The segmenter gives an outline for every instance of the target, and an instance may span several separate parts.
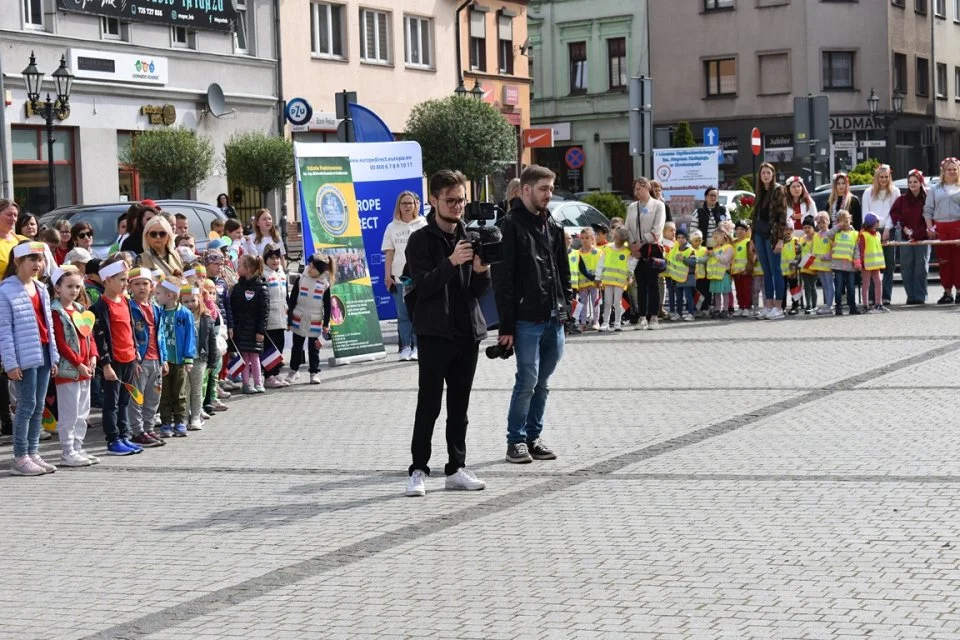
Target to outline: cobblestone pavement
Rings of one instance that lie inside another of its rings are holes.
[[[403,497],[416,387],[416,364],[389,361],[325,371],[324,382],[230,400],[231,409],[188,438],[128,458],[104,458],[100,466],[33,479],[0,476],[4,553],[0,559],[0,638],[195,640],[211,638],[960,638],[960,421],[953,412],[960,384],[960,309],[929,307],[884,315],[763,322],[744,320],[666,325],[662,331],[578,336],[571,340],[553,386],[544,436],[560,459],[519,466],[504,463],[504,420],[514,373],[513,362],[481,361],[472,402],[468,463],[489,485],[483,493],[444,492],[442,476],[431,478],[423,500]],[[103,434],[96,428],[88,439],[101,450]],[[442,453],[442,424],[433,440]]]

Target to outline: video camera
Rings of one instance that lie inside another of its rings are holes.
[[[468,229],[468,238],[472,246],[475,255],[479,256],[482,265],[490,265],[504,261],[501,230],[495,226],[487,226],[487,221],[495,221],[502,211],[494,203],[480,202],[475,201],[467,204],[464,217],[467,222],[476,221],[478,226],[473,229]]]

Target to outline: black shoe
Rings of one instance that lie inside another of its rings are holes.
[[[842,306],[838,305],[835,308],[835,316],[842,316],[843,314],[842,310]]]
[[[571,334],[580,334],[583,332],[582,331],[577,323],[574,323],[569,326],[569,330]]]
[[[945,292],[942,297],[938,300],[937,304],[940,305],[953,304],[954,300],[953,296],[949,293]]]
[[[849,311],[849,315],[861,315],[862,313],[857,307],[853,306],[852,306]]]
[[[506,461],[513,463],[520,464],[528,463],[532,462],[533,458],[530,454],[526,443],[517,443],[515,444],[508,444],[506,456]]]
[[[557,458],[556,454],[543,442],[542,438],[538,438],[527,445],[531,456],[535,460],[553,460]]]

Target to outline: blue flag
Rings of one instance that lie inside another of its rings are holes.
[[[395,139],[389,128],[375,112],[361,105],[354,103],[348,103],[354,131],[354,141],[359,142],[393,142]]]

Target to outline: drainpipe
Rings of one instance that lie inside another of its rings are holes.
[[[931,40],[931,62],[929,70],[932,74],[931,90],[932,100],[933,132],[932,149],[933,158],[930,167],[931,171],[930,175],[936,175],[939,162],[941,158],[939,150],[940,134],[939,134],[937,86],[938,76],[936,56],[936,42],[935,38],[936,30],[936,12],[935,3],[931,3],[930,10],[931,26],[930,30]]]
[[[12,192],[8,170],[7,157],[7,126],[5,112],[6,107],[4,82],[2,66],[3,51],[0,51],[0,197],[3,197],[12,199]]]
[[[274,0],[273,5],[275,15],[274,26],[274,31],[276,54],[276,66],[277,80],[276,84],[278,117],[278,134],[281,138],[285,138],[285,102],[283,90],[282,61],[282,49],[280,7],[280,0]],[[280,214],[282,239],[285,247],[287,243],[287,190],[284,186],[280,191]]]
[[[460,16],[462,11],[469,6],[473,4],[474,0],[466,0],[463,4],[458,7],[456,11],[456,56],[457,72],[458,86],[462,86],[464,82],[462,59],[462,43],[461,24]]]

